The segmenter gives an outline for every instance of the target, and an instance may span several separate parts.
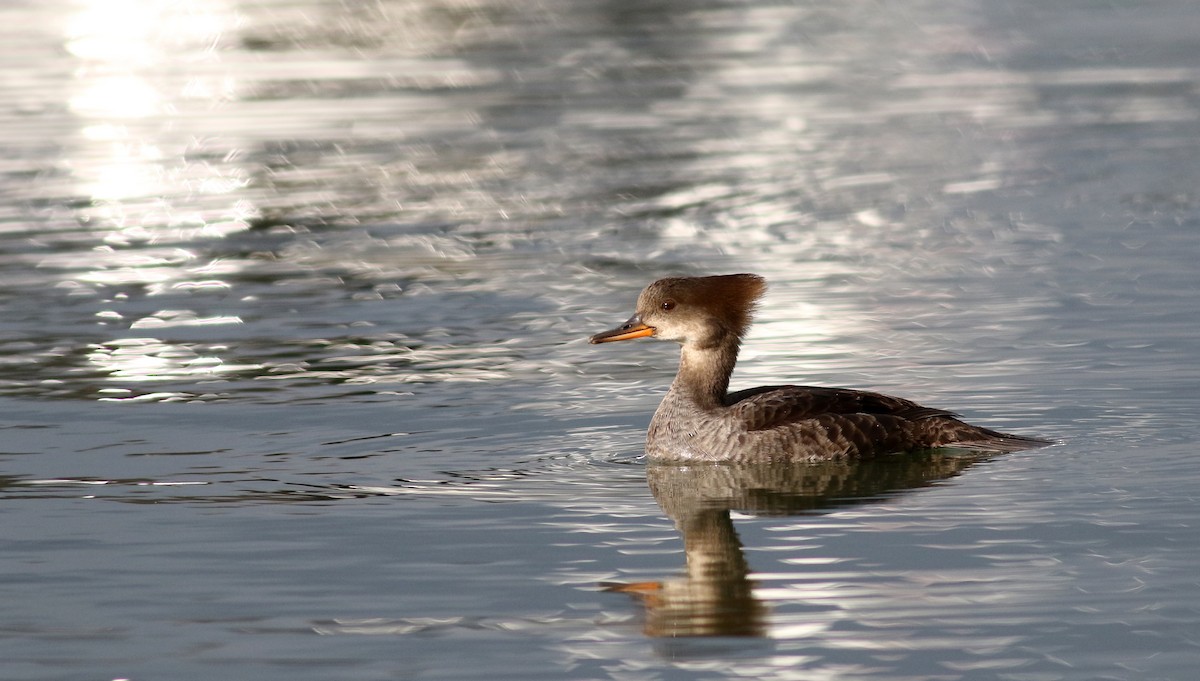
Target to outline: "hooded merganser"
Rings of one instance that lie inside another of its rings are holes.
[[[1006,434],[965,423],[949,411],[926,407],[908,400],[872,392],[847,389],[786,385],[757,387],[731,393],[727,391],[741,341],[750,324],[754,305],[766,288],[764,279],[754,274],[659,279],[645,288],[639,297],[635,315],[619,327],[590,337],[593,344],[651,337],[677,341],[682,345],[678,374],[654,415],[647,433],[646,454],[656,460],[727,462],[776,460],[811,461],[870,456],[912,450],[945,447],[995,451],[1015,451],[1052,444],[1040,439]]]

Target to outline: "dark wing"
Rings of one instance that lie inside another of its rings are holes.
[[[952,412],[923,406],[911,401],[872,392],[833,388],[785,385],[755,388],[729,394],[726,399],[731,414],[740,419],[748,431],[763,430],[819,416],[864,414],[895,417],[909,421],[941,416],[955,417]]]

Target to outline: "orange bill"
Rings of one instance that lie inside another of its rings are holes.
[[[640,318],[636,314],[619,327],[596,334],[590,338],[590,343],[594,344],[627,340],[651,336],[655,333],[655,329],[641,322]]]

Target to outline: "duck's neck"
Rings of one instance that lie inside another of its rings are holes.
[[[736,362],[740,342],[736,336],[731,336],[721,342],[703,346],[685,343],[682,347],[678,372],[671,389],[681,393],[702,408],[709,409],[723,406],[730,378]]]

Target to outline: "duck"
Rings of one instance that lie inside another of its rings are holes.
[[[954,413],[881,393],[855,389],[793,385],[770,385],[729,392],[729,383],[743,339],[752,321],[755,306],[766,290],[766,280],[757,274],[744,273],[711,276],[662,278],[648,285],[638,297],[635,314],[621,325],[589,337],[592,345],[647,338],[675,341],[681,345],[678,372],[652,418],[646,436],[646,458],[652,461],[729,463],[779,461],[810,462],[873,457],[892,453],[943,448],[1011,452],[1053,444],[1041,438],[1007,434],[964,422]]]

